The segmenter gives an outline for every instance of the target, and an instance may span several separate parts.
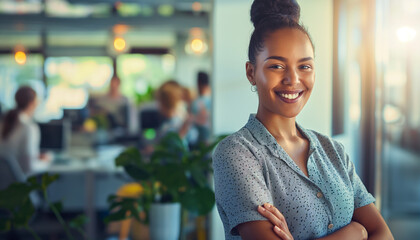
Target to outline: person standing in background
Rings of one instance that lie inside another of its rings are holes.
[[[48,155],[40,154],[40,132],[39,127],[32,119],[38,103],[36,92],[31,88],[27,86],[22,86],[17,91],[15,95],[16,107],[5,114],[4,118],[0,127],[0,154],[6,154],[14,156],[18,161],[23,173],[27,175],[32,171],[39,160],[41,160],[45,162],[49,160]]]
[[[200,71],[197,76],[197,83],[198,91],[199,95],[197,99],[192,103],[191,112],[194,117],[194,125],[198,132],[197,143],[205,142],[209,139],[210,135],[210,130],[211,108],[211,89],[208,74]]]

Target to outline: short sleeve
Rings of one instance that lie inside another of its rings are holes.
[[[346,160],[347,170],[350,180],[352,184],[354,196],[354,208],[357,209],[357,208],[365,206],[371,203],[375,202],[375,198],[369,193],[359,177],[356,172],[355,169],[353,162],[349,159],[348,155],[346,153]]]
[[[233,235],[239,235],[236,228],[239,224],[251,221],[267,220],[257,212],[257,206],[267,202],[272,202],[272,198],[267,186],[263,173],[263,169],[259,161],[246,145],[237,140],[231,138],[227,138],[218,145],[213,155],[214,178],[215,184],[215,190],[217,206],[224,225],[225,231]]]

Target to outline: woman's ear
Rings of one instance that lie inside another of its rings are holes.
[[[249,81],[252,85],[255,85],[256,84],[255,79],[255,68],[254,64],[253,64],[249,61],[247,61],[246,64],[246,75]]]

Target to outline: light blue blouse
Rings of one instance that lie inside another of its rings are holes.
[[[272,204],[280,210],[285,217],[290,231],[295,239],[311,239],[323,237],[345,226],[350,223],[355,209],[369,204],[375,201],[372,195],[368,192],[355,171],[354,165],[345,152],[342,144],[326,136],[311,130],[304,129],[297,124],[298,129],[309,141],[309,156],[307,164],[309,177],[306,176],[282,148],[259,120],[252,114],[247,124],[242,129],[226,138],[219,143],[213,155],[213,162],[216,198],[216,204],[224,226],[226,239],[240,239],[236,226],[247,221],[267,220],[257,212],[257,206],[267,202]]]

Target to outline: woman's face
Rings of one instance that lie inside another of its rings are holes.
[[[258,113],[280,115],[287,118],[294,118],[301,111],[308,100],[313,88],[315,80],[314,57],[314,52],[308,36],[304,33],[297,29],[292,29],[287,28],[277,30],[272,33],[266,38],[263,49],[256,57],[256,64],[247,63],[247,76],[251,84],[255,83],[258,89],[259,103]]]

